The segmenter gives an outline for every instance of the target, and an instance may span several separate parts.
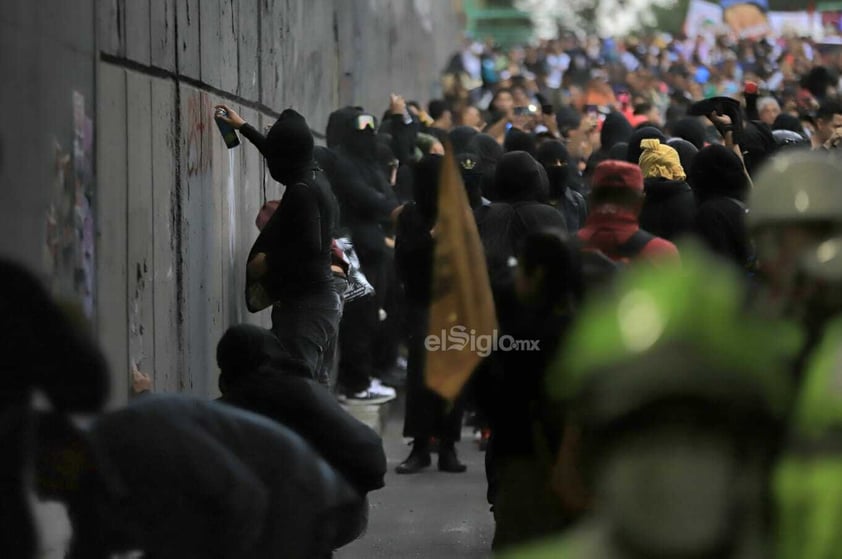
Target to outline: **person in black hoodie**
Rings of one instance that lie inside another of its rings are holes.
[[[503,147],[493,138],[486,134],[478,134],[469,141],[466,152],[475,154],[478,158],[477,172],[482,173],[482,178],[480,182],[480,188],[482,196],[489,200],[495,200],[495,195],[493,191],[494,172],[499,161],[502,157],[504,153]]]
[[[382,488],[387,465],[381,439],[373,430],[353,417],[340,406],[332,395],[317,383],[306,377],[300,363],[288,359],[281,364],[272,358],[277,354],[277,340],[269,331],[256,326],[243,324],[229,328],[217,345],[217,361],[220,369],[219,386],[222,395],[220,401],[270,418],[290,429],[311,445],[315,451],[349,482],[359,495],[358,503],[349,512],[347,524],[337,545],[343,545],[359,537],[367,524],[368,508],[367,493]]]
[[[530,232],[524,237],[518,251],[515,313],[500,323],[501,332],[517,340],[537,340],[537,346],[528,351],[495,351],[490,358],[495,364],[481,372],[487,374],[495,369],[500,376],[481,378],[483,403],[491,419],[492,436],[486,458],[489,476],[489,501],[494,505],[495,531],[493,546],[495,550],[557,532],[568,526],[572,518],[555,494],[547,489],[556,452],[560,446],[564,427],[564,410],[549,402],[545,395],[545,370],[553,359],[582,299],[584,287],[582,279],[580,255],[577,245],[559,230],[549,229]]]
[[[672,132],[673,136],[686,140],[695,146],[699,150],[705,146],[706,133],[704,124],[699,119],[699,117],[683,117],[676,122],[672,127]]]
[[[538,149],[537,158],[547,172],[549,183],[549,203],[563,214],[569,233],[575,233],[584,223],[587,217],[587,205],[583,196],[568,186],[570,171],[568,150],[560,141],[552,140],[543,143]]]
[[[394,392],[382,388],[371,380],[374,370],[372,345],[378,332],[379,312],[383,307],[388,289],[386,268],[389,264],[392,215],[399,206],[395,193],[376,160],[376,123],[374,118],[357,107],[346,107],[332,114],[329,121],[329,143],[335,156],[333,169],[329,177],[341,209],[342,225],[350,234],[359,258],[362,271],[375,289],[375,296],[359,299],[346,306],[340,330],[339,344],[340,348],[339,382],[343,399],[356,402],[382,403],[394,398]]]
[[[283,112],[265,137],[229,107],[220,104],[217,109],[224,109],[227,116],[217,116],[237,129],[257,147],[266,160],[271,176],[286,187],[282,200],[250,250],[247,262],[247,301],[250,311],[255,312],[263,309],[254,306],[250,294],[251,285],[260,284],[275,303],[272,312],[272,330],[289,356],[305,363],[314,379],[319,377],[325,350],[337,336],[341,302],[333,284],[331,268],[331,247],[338,219],[338,206],[327,180],[314,159],[314,141],[311,130],[303,116],[290,108]]]
[[[34,414],[31,403],[33,394],[37,391],[45,396],[54,410],[60,414],[97,412],[105,404],[109,390],[108,370],[104,357],[93,342],[73,320],[73,315],[53,301],[47,291],[33,274],[19,264],[0,258],[0,347],[3,357],[2,386],[0,390],[0,437],[2,452],[0,463],[0,548],[4,557],[33,559],[38,551],[36,532],[30,509],[28,492],[34,435]]]
[[[672,138],[666,143],[678,153],[681,165],[686,172],[693,167],[692,166],[693,162],[698,151],[694,144],[681,138]]]
[[[624,115],[618,112],[613,112],[607,115],[600,132],[601,151],[606,153],[615,145],[619,143],[628,142],[633,132],[632,126]]]
[[[682,235],[692,231],[696,208],[696,203],[691,187],[685,182],[686,174],[676,150],[656,139],[641,140],[642,153],[639,162],[644,178],[644,188],[645,198],[639,218],[640,227],[648,232],[673,242]]]
[[[417,473],[431,464],[429,441],[432,436],[439,439],[438,469],[442,471],[457,473],[464,472],[467,467],[456,458],[455,443],[460,438],[462,407],[459,402],[449,410],[447,402],[425,385],[424,372],[426,357],[425,339],[427,335],[432,284],[434,242],[431,232],[437,219],[438,207],[438,186],[443,157],[436,155],[427,155],[417,164],[414,174],[414,200],[406,205],[398,218],[396,244],[396,264],[399,278],[403,285],[407,303],[406,316],[408,335],[407,395],[403,435],[413,439],[411,453],[395,470],[400,474]]]
[[[745,202],[749,187],[749,182],[742,162],[737,154],[724,146],[714,144],[706,147],[699,151],[689,174],[688,180],[696,196],[698,207],[694,222],[695,232],[705,243],[710,250],[733,263],[742,270],[750,269],[754,260],[753,253],[746,226],[746,216],[747,208]]]
[[[564,216],[546,202],[548,195],[548,182],[544,168],[526,152],[517,151],[504,154],[496,168],[494,189],[498,196],[498,200],[486,208],[477,221],[478,231],[484,247],[491,285],[499,318],[510,310],[513,296],[515,251],[525,236],[534,231],[546,228],[553,228],[566,231],[567,227]]]

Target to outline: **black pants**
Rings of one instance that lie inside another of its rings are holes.
[[[426,386],[424,375],[427,351],[424,342],[427,335],[429,313],[426,307],[412,305],[407,308],[408,344],[407,389],[403,436],[426,440],[433,435],[445,443],[458,441],[461,436],[461,427],[463,406],[460,398],[452,405]]]
[[[306,294],[284,298],[272,308],[272,330],[286,353],[307,366],[313,379],[326,383],[327,379],[322,379],[323,363],[326,353],[337,336],[341,311],[341,300],[332,282],[319,286]]]

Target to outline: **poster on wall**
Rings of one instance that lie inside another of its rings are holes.
[[[767,14],[769,25],[773,33],[777,36],[797,36],[802,37],[809,36],[817,39],[821,39],[821,15],[815,12],[811,14],[805,11],[801,12],[776,12],[772,11]]]
[[[704,0],[690,0],[684,26],[684,32],[689,37],[694,37],[712,34],[721,26],[723,19],[723,12],[722,7],[715,3]]]
[[[768,0],[754,0],[750,1],[740,0],[722,0],[721,4],[724,11],[723,16],[725,22],[739,38],[758,38],[770,34],[770,27],[767,15],[768,9]]]

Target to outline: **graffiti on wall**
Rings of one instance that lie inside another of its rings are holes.
[[[95,241],[93,206],[93,150],[94,140],[93,121],[85,112],[85,97],[80,92],[73,92],[73,126],[72,154],[66,151],[58,139],[54,140],[54,158],[53,181],[46,219],[46,241],[44,257],[44,267],[52,283],[51,287],[54,294],[61,297],[73,299],[80,304],[86,317],[92,320],[94,311]]]
[[[187,171],[189,177],[200,175],[211,169],[212,155],[212,135],[215,129],[211,116],[212,108],[209,96],[206,92],[196,92],[187,97],[187,119],[185,131],[187,146]]]

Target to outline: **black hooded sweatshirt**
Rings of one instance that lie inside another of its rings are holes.
[[[720,145],[710,145],[699,151],[687,179],[696,194],[698,206],[694,222],[696,233],[712,251],[735,263],[740,269],[745,269],[751,265],[753,255],[746,224],[746,208],[745,201],[748,189],[748,182],[739,157],[732,151]]]
[[[356,118],[364,114],[359,108],[347,107],[332,114],[329,123],[330,136],[328,142],[335,154],[334,168],[330,170],[329,178],[340,207],[343,227],[348,229],[361,259],[377,258],[386,252],[385,237],[391,223],[391,213],[399,205],[393,189],[380,169],[375,155],[377,139],[373,130],[355,130]]]
[[[600,132],[601,148],[602,152],[608,152],[615,144],[628,142],[633,132],[633,128],[624,115],[618,112],[613,112],[607,115]]]
[[[292,109],[286,109],[265,137],[248,123],[239,130],[263,153],[272,178],[287,186],[277,209],[256,240],[249,254],[249,262],[258,253],[265,253],[269,277],[263,282],[271,296],[276,299],[311,292],[331,283],[330,259],[332,241],[338,219],[338,206],[327,179],[314,160],[314,139],[304,117]]]
[[[549,183],[549,203],[563,214],[567,227],[567,231],[572,234],[578,231],[584,224],[587,217],[587,205],[583,196],[569,187],[570,172],[569,155],[568,151],[562,142],[551,140],[543,143],[538,149],[537,159],[547,172]]]
[[[270,331],[256,326],[243,324],[230,328],[220,341],[217,350],[217,359],[221,372],[219,382],[223,402],[269,417],[295,432],[306,441],[362,495],[383,487],[386,468],[386,460],[380,437],[371,429],[347,413],[324,387],[306,377],[306,367],[301,374],[296,374],[294,362],[281,363],[275,358],[282,350],[277,339]]]
[[[664,238],[673,242],[681,236],[693,230],[696,207],[696,201],[691,187],[684,181],[676,181],[658,177],[644,179],[645,200],[639,218],[640,228],[659,237]]]
[[[548,179],[542,166],[528,152],[514,151],[504,155],[497,166],[495,174],[495,190],[499,200],[476,214],[478,230],[485,249],[492,287],[498,293],[511,290],[513,279],[513,270],[509,263],[523,240],[531,232],[545,229],[568,230],[564,216],[546,202],[548,194]]]
[[[468,153],[472,153],[477,155],[479,159],[476,167],[476,171],[482,174],[480,185],[482,196],[490,200],[494,200],[495,196],[493,191],[494,175],[497,164],[502,157],[504,152],[503,147],[493,138],[486,134],[478,134],[469,141],[467,149]]]

